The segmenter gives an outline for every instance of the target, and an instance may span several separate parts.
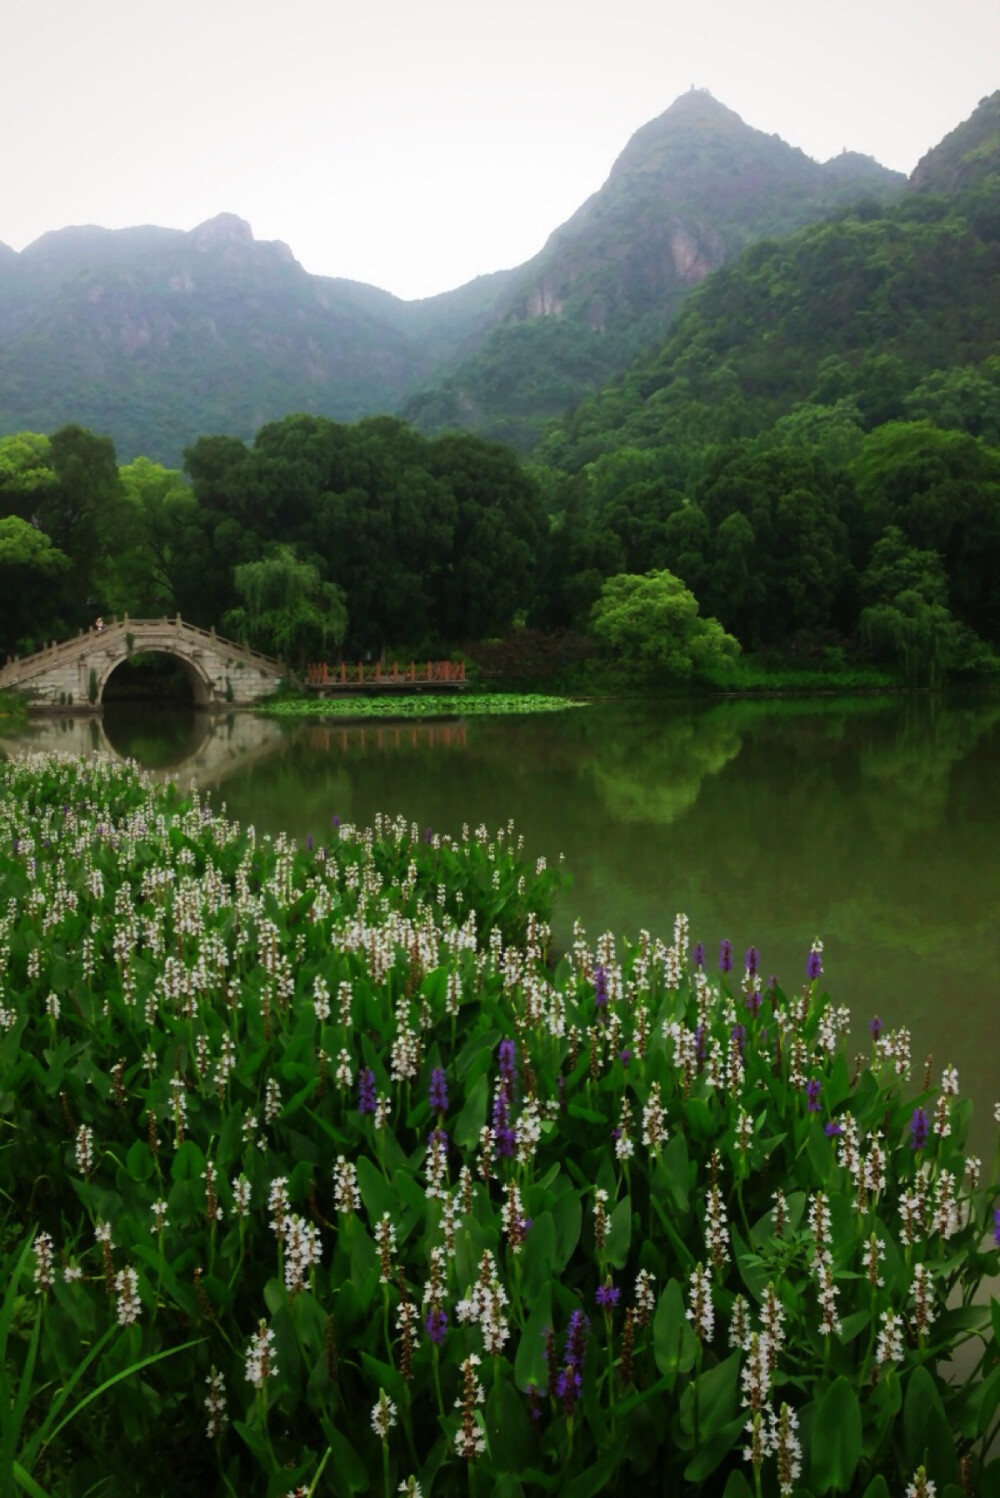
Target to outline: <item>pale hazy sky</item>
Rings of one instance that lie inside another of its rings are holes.
[[[258,239],[284,239],[308,271],[369,281],[408,298],[449,289],[483,272],[520,264],[601,184],[630,135],[692,84],[707,88],[752,126],[779,135],[821,161],[847,146],[905,172],[1000,83],[1000,5],[994,0],[532,0],[111,0],[3,0],[0,18],[0,240],[19,250],[47,230],[81,222],[120,227],[144,223],[187,229],[223,210],[249,220]]]

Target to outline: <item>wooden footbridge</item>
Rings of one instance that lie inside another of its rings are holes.
[[[56,643],[28,657],[9,659],[0,672],[0,690],[13,689],[27,696],[30,709],[50,710],[67,707],[83,710],[99,708],[108,679],[117,668],[136,654],[150,652],[172,657],[179,662],[190,682],[195,705],[207,707],[245,705],[272,694],[286,674],[281,662],[182,620],[179,615],[172,619],[120,619],[79,633],[76,637]]]
[[[307,666],[305,682],[307,690],[321,696],[344,693],[371,695],[428,691],[445,693],[460,691],[467,685],[464,661],[437,660],[420,663],[411,662],[402,668],[395,660],[389,667],[380,662],[349,664],[342,661],[334,665],[320,663]]]

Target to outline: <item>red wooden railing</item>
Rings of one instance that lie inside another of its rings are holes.
[[[438,660],[419,664],[412,662],[401,670],[398,661],[384,667],[381,662],[349,664],[343,661],[332,666],[325,662],[309,664],[306,669],[306,683],[308,687],[330,689],[355,687],[359,685],[391,687],[403,687],[409,683],[465,684],[465,661]]]

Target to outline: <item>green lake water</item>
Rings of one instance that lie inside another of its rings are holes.
[[[857,1046],[867,1046],[869,1017],[912,1030],[915,1083],[932,1052],[936,1082],[944,1064],[958,1065],[962,1091],[975,1099],[974,1145],[988,1160],[996,1135],[992,1111],[1000,1092],[1000,693],[947,697],[922,694],[839,698],[733,700],[698,704],[603,703],[546,716],[390,724],[282,723],[239,713],[220,719],[116,706],[101,719],[34,722],[17,745],[110,750],[204,787],[238,819],[303,839],[328,837],[332,816],[365,825],[380,810],[453,835],[482,822],[492,831],[512,818],[530,857],[564,858],[573,883],[559,899],[554,925],[558,942],[566,944],[577,916],[593,940],[603,929],[633,937],[642,927],[669,939],[676,911],[686,912],[714,967],[721,937],[732,941],[738,967],[751,941],[760,948],[762,970],[792,988],[804,980],[806,955],[815,936],[824,941],[824,975],[833,998],[852,1008]]]

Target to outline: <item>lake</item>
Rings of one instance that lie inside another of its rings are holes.
[[[152,770],[206,787],[239,820],[322,842],[334,817],[367,825],[375,812],[401,813],[421,826],[458,836],[464,823],[496,829],[512,819],[530,858],[563,856],[573,884],[560,898],[554,923],[557,942],[567,944],[578,916],[592,938],[605,929],[630,937],[643,928],[669,938],[677,910],[690,917],[692,941],[703,940],[713,967],[721,938],[732,941],[738,967],[750,942],[760,949],[762,971],[792,988],[804,981],[806,956],[814,937],[824,942],[824,975],[833,998],[851,1007],[857,1047],[868,1047],[867,1020],[911,1027],[916,1084],[931,1052],[936,1082],[946,1063],[958,1066],[962,1092],[975,1098],[974,1146],[989,1161],[996,1136],[992,1115],[1000,1090],[1000,693],[724,700],[692,704],[622,702],[594,704],[553,715],[390,724],[282,723],[239,713],[217,718],[117,705],[99,719],[34,720],[23,733],[0,744],[130,753]]]

